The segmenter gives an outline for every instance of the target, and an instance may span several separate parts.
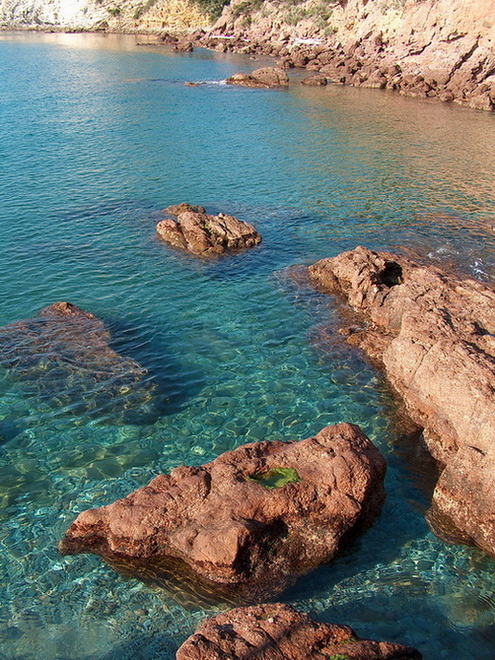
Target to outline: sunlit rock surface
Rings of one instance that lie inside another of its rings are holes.
[[[390,253],[374,252],[360,246],[354,250],[316,263],[309,268],[309,275],[314,283],[325,290],[342,295],[369,322],[366,330],[350,334],[348,341],[362,349],[381,364],[390,382],[404,402],[411,417],[425,429],[424,437],[432,455],[446,466],[435,489],[430,518],[436,530],[445,537],[474,543],[495,557],[495,291],[478,281],[460,278],[431,266],[424,266]]]
[[[221,254],[228,251],[237,251],[256,246],[261,242],[261,236],[252,225],[233,216],[222,213],[215,215],[210,215],[206,213],[204,208],[183,203],[178,205],[168,207],[164,210],[177,218],[167,218],[159,222],[156,227],[159,237],[166,242],[173,246],[199,256],[211,256]]]
[[[234,602],[256,602],[272,598],[306,572],[331,559],[357,534],[368,528],[379,513],[385,496],[383,484],[386,464],[380,453],[358,427],[348,424],[325,427],[316,436],[297,442],[262,442],[244,445],[221,455],[214,461],[199,467],[179,467],[152,480],[149,485],[110,505],[81,513],[68,530],[60,545],[62,554],[86,552],[99,554],[117,569],[140,578],[166,584],[170,580],[184,584],[184,589]]]

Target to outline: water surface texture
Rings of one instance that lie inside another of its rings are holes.
[[[248,441],[305,438],[332,422],[357,422],[386,455],[388,501],[374,527],[340,559],[302,579],[284,599],[324,620],[350,624],[361,635],[416,645],[427,659],[492,660],[495,646],[495,563],[476,550],[442,543],[430,531],[423,517],[432,483],[427,463],[410,444],[401,441],[390,420],[391,400],[379,375],[358,355],[334,339],[339,305],[306,287],[301,266],[362,244],[372,248],[395,250],[490,282],[495,276],[495,116],[435,102],[406,99],[392,93],[332,86],[316,90],[294,83],[289,91],[244,89],[220,84],[229,74],[261,65],[246,58],[203,51],[179,55],[137,45],[135,37],[0,34],[0,216],[1,220],[0,327],[32,316],[56,300],[67,300],[100,317],[112,334],[111,348],[144,367],[153,405],[135,408],[125,387],[100,401],[90,376],[69,398],[45,375],[42,388],[0,367],[0,628],[1,660],[173,660],[177,648],[203,618],[219,609],[195,607],[173,595],[120,576],[95,556],[60,557],[56,545],[75,516],[84,509],[104,505],[181,464],[198,465]],[[264,237],[260,248],[206,262],[179,253],[157,240],[155,229],[162,207],[183,201],[234,214],[255,225]],[[190,88],[186,81],[207,83]]]

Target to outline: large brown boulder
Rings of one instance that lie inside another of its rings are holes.
[[[199,467],[181,467],[153,479],[149,485],[110,505],[81,513],[68,530],[60,545],[62,554],[89,552],[98,554],[118,569],[134,576],[164,584],[171,579],[194,591],[237,602],[253,602],[265,600],[281,592],[299,576],[330,559],[355,535],[368,528],[380,511],[385,496],[383,484],[386,463],[379,452],[358,427],[347,423],[325,428],[315,436],[299,442],[263,442],[248,444],[223,454],[212,462]]]
[[[70,405],[69,413],[115,413],[130,414],[132,409],[142,411],[147,407],[150,413],[157,387],[150,381],[146,370],[133,359],[120,355],[110,347],[110,333],[102,321],[92,314],[68,302],[58,302],[43,309],[34,317],[12,323],[0,329],[0,365],[7,370],[11,379],[19,383],[21,391],[28,396],[60,410]]]
[[[361,313],[368,322],[368,328],[349,337],[350,343],[361,347],[373,358],[380,362],[390,382],[403,400],[411,417],[424,428],[424,438],[433,456],[446,466],[434,491],[431,519],[437,531],[451,538],[474,543],[491,555],[495,555],[495,291],[479,282],[447,274],[431,266],[423,266],[389,253],[378,253],[360,247],[331,259],[324,259],[309,267],[310,278],[323,289],[343,295],[354,309]]]
[[[237,85],[249,87],[262,88],[268,88],[285,87],[289,85],[289,79],[287,74],[282,68],[276,67],[263,67],[252,72],[251,74],[239,73],[234,74],[226,80],[227,84]]]
[[[421,660],[422,655],[413,648],[394,643],[359,639],[350,626],[317,622],[307,614],[301,613],[286,604],[274,603],[234,609],[217,615],[202,622],[194,634],[190,636],[178,650],[175,660],[218,660],[222,658],[233,660],[326,660],[334,658],[340,660]]]
[[[252,225],[233,216],[222,213],[215,215],[208,215],[203,207],[194,207],[187,204],[181,204],[165,209],[169,214],[176,215],[176,219],[168,218],[159,222],[156,227],[159,237],[171,245],[200,256],[210,256],[223,253],[227,251],[237,251],[258,245],[261,241],[261,236]]]

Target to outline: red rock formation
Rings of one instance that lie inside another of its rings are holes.
[[[121,570],[142,578],[162,582],[171,576],[195,589],[237,602],[266,600],[281,592],[299,576],[333,557],[351,537],[369,527],[379,512],[385,496],[383,485],[385,463],[379,452],[357,426],[341,424],[321,430],[316,436],[299,442],[264,442],[248,444],[223,454],[211,463],[196,468],[183,466],[153,479],[149,485],[110,505],[81,513],[70,527],[60,545],[62,554],[89,552],[98,554]]]
[[[389,381],[402,398],[412,419],[424,427],[424,438],[433,456],[446,466],[435,488],[431,518],[436,530],[451,538],[454,529],[459,540],[474,543],[495,557],[495,380],[495,291],[477,281],[460,279],[432,267],[425,267],[389,253],[378,253],[360,247],[331,259],[323,259],[308,269],[313,282],[325,290],[344,295],[354,309],[363,314],[369,323],[368,330],[351,334],[348,341],[364,350],[371,357],[380,361]]]
[[[261,236],[253,226],[232,216],[221,213],[215,216],[206,214],[203,207],[193,207],[186,204],[181,204],[176,206],[168,207],[165,211],[177,216],[176,220],[170,218],[160,221],[157,225],[157,232],[161,239],[174,246],[200,256],[210,256],[223,253],[228,250],[237,251],[258,245],[261,241]]]
[[[176,660],[217,660],[224,657],[234,660],[328,660],[332,658],[355,660],[421,660],[422,655],[413,648],[393,643],[359,639],[349,626],[317,622],[308,615],[301,613],[287,605],[276,603],[235,609],[220,614],[205,620],[196,631],[179,649],[176,656]]]

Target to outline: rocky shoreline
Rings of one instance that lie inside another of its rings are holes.
[[[224,10],[212,29],[197,32],[190,37],[196,44],[224,52],[229,51],[254,54],[265,54],[280,58],[280,64],[286,68],[301,67],[321,73],[329,82],[355,86],[394,90],[403,95],[424,98],[432,98],[490,112],[495,109],[495,27],[492,4],[484,1],[472,3],[469,7],[458,1],[437,0],[373,3],[363,0],[353,0],[326,6],[312,2],[283,3],[234,0]]]
[[[66,16],[57,13],[54,0],[45,4],[42,10],[32,5],[32,0],[24,0],[24,5],[12,6],[11,13],[0,18],[0,29],[75,32],[79,31],[154,35],[158,38],[154,45],[169,43],[179,51],[190,51],[195,45],[219,51],[271,56],[279,60],[279,66],[286,68],[303,68],[320,74],[320,84],[331,83],[396,91],[402,95],[451,102],[479,110],[491,111],[495,110],[495,26],[492,3],[488,0],[478,0],[468,6],[460,0],[388,1],[379,4],[361,0],[351,0],[330,4],[309,0],[234,0],[224,7],[220,17],[214,23],[208,6],[186,2],[179,6],[171,0],[160,0],[145,6],[133,1],[121,9],[104,0],[97,7],[79,8]]]
[[[360,348],[381,367],[391,385],[404,403],[411,418],[424,429],[423,436],[430,453],[444,467],[433,494],[433,505],[428,517],[435,531],[446,540],[474,544],[495,558],[495,450],[493,444],[495,430],[495,291],[477,281],[460,279],[431,266],[424,266],[390,253],[378,253],[359,246],[354,250],[313,264],[309,269],[310,279],[322,290],[342,296],[365,322],[365,329],[348,328],[349,343]]]
[[[261,41],[247,45],[243,39],[228,40],[217,37],[212,38],[208,33],[197,33],[190,36],[189,41],[193,44],[223,52],[236,52],[254,55],[268,55],[278,59],[277,65],[286,69],[303,68],[319,74],[320,84],[332,83],[351,86],[394,91],[404,96],[437,99],[443,102],[453,102],[476,110],[495,111],[495,54],[478,49],[477,42],[470,42],[452,53],[442,65],[434,65],[434,70],[419,65],[415,67],[407,66],[399,54],[388,51],[380,33],[370,35],[362,39],[357,39],[348,44],[288,45],[275,45]]]

